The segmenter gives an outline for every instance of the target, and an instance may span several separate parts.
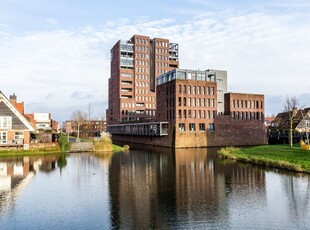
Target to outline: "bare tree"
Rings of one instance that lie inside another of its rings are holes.
[[[298,112],[297,107],[299,104],[298,100],[295,96],[293,97],[287,97],[284,106],[284,112],[288,114],[289,130],[289,140],[290,146],[292,149],[293,145],[293,124],[297,119],[297,114]]]
[[[79,139],[80,131],[81,126],[85,124],[87,120],[87,114],[86,114],[83,112],[79,110],[75,111],[74,111],[72,115],[72,121],[75,122],[75,123],[77,127],[77,140],[79,143]]]
[[[91,103],[88,104],[87,113],[87,124],[85,128],[87,129],[85,130],[86,132],[87,137],[90,137],[90,134],[92,130],[92,126],[93,112],[94,112],[93,107]]]

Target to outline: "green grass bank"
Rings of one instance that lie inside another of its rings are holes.
[[[218,151],[218,157],[224,159],[231,159],[239,161],[251,163],[275,168],[283,169],[292,171],[310,173],[310,151],[303,150],[299,147],[295,147],[291,148],[287,145],[267,145],[263,146],[259,146],[246,148],[239,148],[229,147],[223,148]]]
[[[0,159],[1,157],[18,156],[25,156],[42,155],[53,154],[60,153],[59,147],[50,147],[52,148],[47,148],[28,150],[19,149],[15,150],[0,150]]]

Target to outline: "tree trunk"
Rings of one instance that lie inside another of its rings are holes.
[[[289,134],[290,142],[289,140],[290,144],[291,149],[293,146],[293,120],[290,120],[290,127]]]
[[[80,133],[79,129],[80,131],[80,125],[77,125],[78,130],[77,137],[77,142],[80,142],[79,137],[79,131]]]

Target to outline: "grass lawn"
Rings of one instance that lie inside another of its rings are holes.
[[[245,148],[231,148],[233,147],[222,148],[219,152],[219,158],[227,158],[262,165],[278,168],[290,170],[300,172],[305,172],[310,173],[310,151],[303,150],[296,146],[296,145],[292,148],[289,147],[289,145],[268,145],[264,146],[260,146]]]
[[[28,156],[39,155],[43,155],[50,154],[59,153],[60,151],[58,147],[53,147],[51,148],[45,149],[27,150],[22,150],[24,149],[18,150],[0,150],[0,159],[1,157],[16,156]]]

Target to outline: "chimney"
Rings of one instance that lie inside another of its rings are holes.
[[[17,97],[15,94],[16,93],[12,93],[14,94],[9,96],[10,100],[10,103],[15,107],[16,107]]]

